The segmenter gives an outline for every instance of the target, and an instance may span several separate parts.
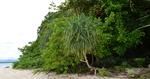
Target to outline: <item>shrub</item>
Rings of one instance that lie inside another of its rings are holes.
[[[98,69],[98,74],[101,76],[109,76],[109,71],[105,68],[100,68],[102,69]]]

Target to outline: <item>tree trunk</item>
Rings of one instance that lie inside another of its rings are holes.
[[[83,53],[84,59],[86,61],[84,61],[90,70],[91,68],[92,72],[94,69],[94,75],[96,75],[97,69],[96,68],[91,66],[88,61],[86,54],[87,53]]]

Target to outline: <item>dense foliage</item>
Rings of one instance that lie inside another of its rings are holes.
[[[116,65],[120,65],[129,59],[130,59],[127,55],[131,55],[127,53],[134,50],[139,51],[135,48],[142,48],[140,47],[145,41],[149,43],[148,41],[149,37],[149,32],[148,28],[150,23],[150,1],[142,0],[144,1],[134,0],[116,0],[118,1],[110,0],[66,0],[66,2],[59,6],[58,5],[59,11],[55,12],[49,12],[42,23],[38,30],[38,36],[37,40],[24,47],[20,49],[23,54],[18,61],[14,63],[14,68],[39,68],[46,71],[55,71],[59,73],[70,73],[88,71],[86,70],[104,67],[108,67]],[[134,57],[136,57],[136,53],[134,53]],[[128,59],[126,59],[126,55],[127,56]],[[150,46],[145,46],[148,47]]]

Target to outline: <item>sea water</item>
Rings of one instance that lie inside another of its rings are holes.
[[[8,67],[12,67],[12,64],[14,63],[0,63],[0,67],[3,68]]]

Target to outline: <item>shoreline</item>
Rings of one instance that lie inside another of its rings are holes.
[[[52,73],[46,74],[42,73],[42,72],[35,74],[34,74],[32,70],[17,70],[10,68],[0,68],[0,79],[128,79],[126,78],[114,78],[104,77],[100,77],[92,75],[82,75],[80,76],[76,74],[70,74],[62,75],[64,74],[60,75],[57,75]]]

